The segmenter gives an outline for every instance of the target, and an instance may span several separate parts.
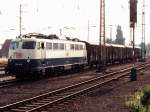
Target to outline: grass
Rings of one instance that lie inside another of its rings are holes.
[[[146,86],[137,92],[131,97],[130,101],[127,101],[126,104],[127,106],[134,110],[134,112],[150,112],[150,85],[146,85]]]

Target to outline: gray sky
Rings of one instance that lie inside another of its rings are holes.
[[[0,43],[3,43],[5,39],[10,38],[15,38],[18,34],[19,36],[19,5],[21,2],[22,6],[22,28],[23,26],[22,32],[23,34],[31,32],[37,32],[44,33],[48,34],[53,33],[59,34],[60,29],[62,29],[62,34],[67,36],[76,37],[82,40],[87,40],[88,22],[89,20],[90,30],[90,40],[88,40],[92,43],[98,43],[99,37],[99,1],[101,0],[0,0]],[[115,39],[116,33],[116,27],[117,25],[121,25],[123,32],[124,36],[126,39],[126,44],[130,43],[129,42],[130,31],[129,26],[129,0],[105,0],[106,2],[106,37],[109,38],[110,36],[110,25],[112,25],[112,35],[113,39]],[[138,21],[136,31],[136,44],[139,44],[141,41],[141,10],[142,0],[138,0]],[[150,34],[150,6],[150,2],[149,0],[145,0],[146,5],[145,9],[146,13],[146,34],[147,42],[149,42],[148,37]],[[67,26],[68,28],[65,27]]]

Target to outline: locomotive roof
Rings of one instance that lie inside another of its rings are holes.
[[[39,41],[44,42],[57,42],[62,43],[60,42],[65,43],[78,43],[82,44],[85,42],[75,41],[70,40],[56,39],[48,39],[34,38],[17,38],[12,40],[13,41],[34,41],[41,42]]]

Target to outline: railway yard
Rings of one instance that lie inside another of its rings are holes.
[[[75,73],[69,73],[65,74],[65,73],[61,76],[54,76],[42,79],[37,80],[19,81],[2,81],[0,88],[0,110],[5,112],[11,112],[9,111],[18,112],[27,112],[40,111],[47,112],[51,111],[56,112],[106,112],[114,111],[123,112],[131,111],[131,109],[126,106],[125,102],[130,99],[131,96],[143,86],[150,83],[149,78],[149,72],[150,74],[149,67],[150,69],[149,61],[144,62],[136,62],[138,72],[137,73],[137,81],[130,81],[130,71],[133,64],[124,64],[112,65],[108,67],[105,73],[97,73],[95,69],[87,70],[83,70],[79,72]],[[141,71],[144,72],[144,75],[141,75]],[[16,80],[10,78],[9,80]],[[4,79],[4,76],[0,79]]]
[[[89,110],[84,110],[82,105],[77,103],[88,104],[90,102],[85,100],[90,96],[92,96],[90,100],[94,100],[93,105],[99,104],[99,107],[95,108],[91,105],[87,106],[93,111],[99,109],[103,109],[101,103],[107,104],[104,99],[101,102],[97,103],[95,101],[100,98],[104,95],[108,94],[117,87],[121,86],[121,83],[130,83],[130,81],[136,81],[136,70],[140,75],[140,71],[149,67],[149,58],[147,58],[147,61],[139,62],[142,61],[141,54],[141,47],[135,47],[133,51],[132,46],[118,45],[109,44],[105,45],[94,45],[84,41],[76,40],[63,40],[58,38],[57,35],[46,35],[34,33],[29,33],[31,34],[24,35],[20,38],[17,38],[11,41],[9,49],[7,64],[1,67],[0,90],[0,111],[5,112],[35,112],[64,111],[76,111],[78,112],[80,108],[84,111],[88,111]],[[97,91],[100,91],[100,97],[96,98],[96,100],[93,95],[97,94]],[[65,106],[72,105],[70,109]],[[102,50],[99,52],[100,49],[104,49]],[[126,95],[126,99],[128,98]]]
[[[149,6],[147,1],[143,0],[143,1],[132,0],[126,1],[116,1],[111,3],[111,0],[106,1],[104,0],[95,1],[79,0],[59,1],[39,0],[19,1],[15,0],[12,2],[6,0],[6,4],[1,1],[0,15],[3,24],[0,24],[1,35],[2,39],[0,39],[0,112],[150,112],[150,46],[148,36],[150,35],[145,30],[149,31],[148,18],[147,8],[145,11],[145,7]],[[10,3],[13,7],[8,6]],[[116,29],[116,33],[115,35],[114,29]],[[16,7],[20,9],[17,11]]]

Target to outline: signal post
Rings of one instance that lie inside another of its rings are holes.
[[[132,35],[133,34],[132,36],[131,34],[132,41],[133,39],[132,43],[133,47],[132,54],[133,59],[132,57],[133,62],[133,66],[131,70],[131,77],[130,75],[131,81],[135,81],[137,78],[136,70],[135,65],[135,60],[136,62],[135,57],[135,25],[137,22],[137,0],[130,0],[130,25],[131,31],[130,29]]]

